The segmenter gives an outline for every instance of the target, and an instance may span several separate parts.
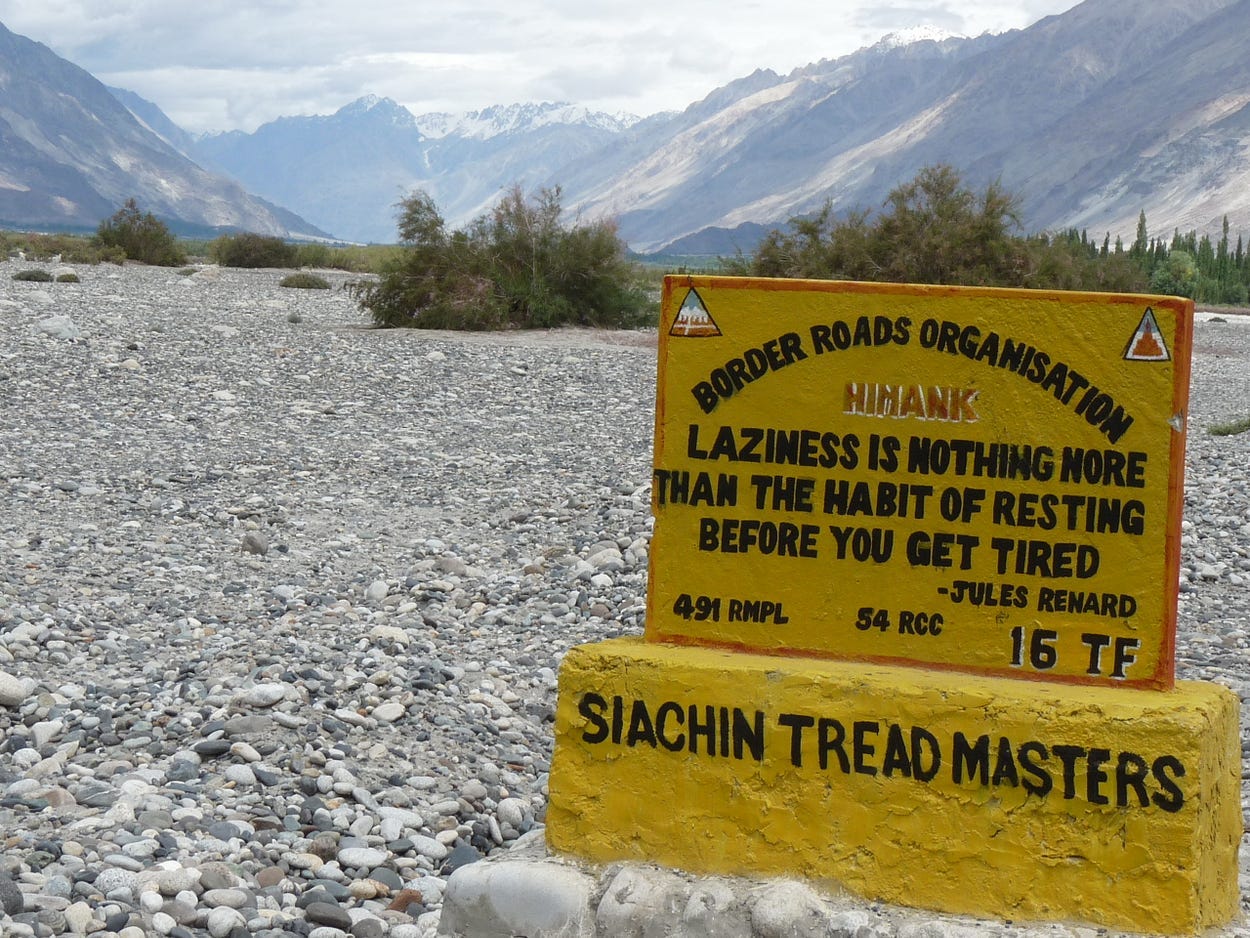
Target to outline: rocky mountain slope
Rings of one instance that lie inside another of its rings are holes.
[[[0,197],[0,224],[18,227],[93,228],[132,196],[147,210],[185,229],[239,228],[269,234],[298,236],[324,234],[297,217],[248,194],[238,183],[202,169],[142,123],[90,74],[52,53],[47,47],[0,27]]]
[[[1213,229],[1226,211],[1235,229],[1249,229],[1250,63],[1250,0],[1205,0],[1140,4],[1125,0],[1089,0],[1071,10],[1007,35],[879,45],[782,76],[763,71],[719,90],[660,129],[634,135],[605,166],[595,161],[567,177],[567,193],[584,213],[618,215],[623,235],[638,249],[657,249],[679,238],[747,223],[778,223],[832,201],[838,208],[876,208],[893,187],[927,165],[950,163],[976,188],[997,178],[1022,197],[1023,221],[1029,231],[1077,226],[1132,235],[1139,211],[1146,210],[1153,231],[1169,235],[1173,227]]]

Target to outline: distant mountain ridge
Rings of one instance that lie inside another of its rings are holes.
[[[496,203],[504,187],[519,183],[527,189],[542,184],[569,160],[593,153],[639,120],[629,115],[609,115],[566,103],[502,105],[460,115],[437,113],[416,116],[391,99],[368,95],[348,104],[329,116],[284,117],[261,126],[253,133],[234,132],[201,136],[192,150],[199,160],[224,169],[253,191],[281,204],[300,206],[300,213],[349,240],[388,242],[396,238],[395,205],[417,188],[429,192],[450,222],[460,225]]]
[[[106,87],[82,69],[57,56],[45,46],[13,33],[0,24],[0,211],[0,224],[13,227],[93,228],[133,196],[145,210],[181,226],[206,233],[224,229],[244,229],[285,236],[325,235],[293,214],[248,194],[238,183],[203,170],[131,113]]]

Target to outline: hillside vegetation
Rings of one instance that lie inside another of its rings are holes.
[[[1206,304],[1244,305],[1250,292],[1250,260],[1241,236],[1230,248],[1228,220],[1224,220],[1223,235],[1214,246],[1207,235],[1173,233],[1171,239],[1150,238],[1144,211],[1140,216],[1136,237],[1128,248],[1107,233],[1100,243],[1073,229],[1055,234],[1024,234],[1019,231],[1018,198],[994,183],[978,194],[964,185],[956,169],[941,165],[923,169],[913,180],[893,189],[880,213],[858,212],[838,217],[829,203],[814,217],[793,218],[785,229],[772,229],[750,256],[741,255],[725,263],[726,272],[751,276],[995,286],[1114,292],[1149,292],[1185,296]]]
[[[542,328],[566,325],[625,327],[641,325],[652,315],[637,265],[627,260],[625,247],[612,224],[603,221],[566,227],[561,221],[560,189],[542,189],[527,199],[519,186],[512,188],[495,207],[465,228],[450,232],[433,199],[420,191],[401,202],[398,232],[406,252],[385,265],[378,281],[358,281],[352,292],[378,326],[484,330],[512,328]]]

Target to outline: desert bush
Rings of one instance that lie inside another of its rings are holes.
[[[59,283],[77,283],[82,282],[77,274],[71,272],[67,272],[56,276],[55,280]]]
[[[1250,417],[1243,417],[1226,422],[1214,425],[1209,428],[1209,434],[1217,436],[1221,436],[1236,435],[1250,430]]]
[[[403,257],[406,249],[403,245],[351,245],[332,248],[331,259],[325,266],[350,272],[380,274],[391,264]]]
[[[0,251],[7,253],[20,250],[28,260],[55,263],[59,262],[89,264],[97,264],[100,259],[100,251],[89,236],[60,233],[5,232],[0,234]]]
[[[186,262],[186,256],[167,226],[150,213],[141,213],[135,200],[131,198],[112,216],[101,223],[95,235],[95,243],[103,249],[120,249],[124,254],[125,258],[156,266],[180,266]]]
[[[223,235],[209,245],[210,256],[223,267],[246,268],[292,268],[297,266],[296,256],[297,252],[296,246],[277,237],[246,232],[234,235]]]
[[[117,247],[106,247],[98,243],[93,236],[68,234],[48,234],[25,232],[0,232],[0,256],[18,252],[26,260],[50,263],[96,264],[107,261],[121,264],[126,258],[125,251]]]
[[[14,281],[44,282],[53,282],[53,276],[47,271],[39,269],[30,269],[17,272],[11,276]]]
[[[300,289],[330,289],[331,285],[326,279],[318,275],[304,272],[287,275],[280,283],[281,287]]]
[[[332,252],[329,246],[321,243],[302,243],[296,246],[295,257],[295,266],[302,267],[309,267],[324,268],[332,266]]]
[[[100,263],[110,263],[119,266],[123,265],[127,259],[127,255],[124,249],[119,246],[101,246],[98,255]]]
[[[954,168],[941,165],[922,169],[914,179],[893,189],[877,217],[864,211],[837,216],[831,202],[813,216],[790,219],[787,229],[769,231],[749,258],[741,255],[727,262],[725,272],[755,276],[999,286],[1120,292],[1143,290],[1147,286],[1144,273],[1128,254],[1101,252],[1078,232],[1028,236],[1019,233],[1018,198],[993,182],[980,194],[965,186]]]
[[[648,303],[636,266],[630,263],[613,224],[604,221],[567,228],[560,223],[560,189],[544,189],[528,198],[515,186],[496,206],[462,230],[449,232],[431,197],[419,191],[399,204],[398,232],[405,251],[384,263],[378,280],[356,282],[348,288],[379,327],[406,326],[473,330],[549,327],[571,324],[630,328],[648,322]]]

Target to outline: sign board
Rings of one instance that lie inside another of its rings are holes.
[[[993,289],[683,276],[666,278],[661,322],[653,497],[656,523],[651,553],[646,640],[783,654],[910,665],[1067,682],[1165,688],[1172,686],[1192,303],[1174,298]]]

